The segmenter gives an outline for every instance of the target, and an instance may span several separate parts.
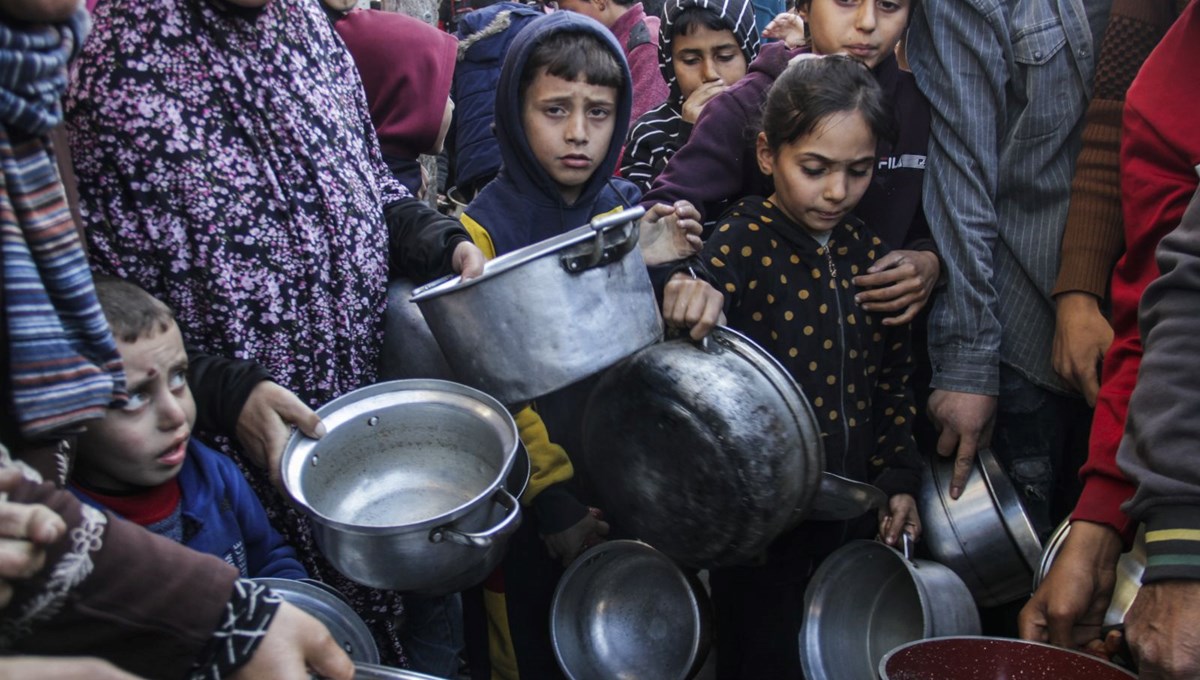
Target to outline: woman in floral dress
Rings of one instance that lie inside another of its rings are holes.
[[[389,268],[419,280],[474,264],[477,252],[460,227],[411,197],[384,165],[354,64],[314,0],[239,0],[262,6],[248,7],[216,0],[100,0],[94,30],[75,66],[66,109],[93,269],[132,280],[172,307],[187,341],[205,352],[257,361],[313,408],[376,379]],[[401,603],[396,595],[367,589],[343,579],[317,554],[307,522],[270,485],[266,471],[241,461],[274,523],[301,554],[311,575],[343,591],[375,631],[386,663],[402,662],[395,626]],[[216,442],[234,452],[228,440]]]

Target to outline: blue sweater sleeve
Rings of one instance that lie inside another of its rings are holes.
[[[276,578],[297,579],[308,578],[308,573],[298,560],[296,552],[269,523],[266,513],[260,501],[238,469],[232,465],[222,465],[221,474],[225,478],[226,494],[233,509],[242,532],[246,550],[248,571],[251,578]]]

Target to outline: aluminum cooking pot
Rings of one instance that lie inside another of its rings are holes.
[[[458,379],[491,395],[507,405],[519,404],[547,394],[592,375],[661,338],[662,325],[653,288],[638,247],[638,221],[645,209],[638,208],[599,218],[592,223],[488,261],[482,276],[464,282],[459,276],[443,279],[417,289],[413,297]]]
[[[455,380],[455,376],[427,324],[418,306],[411,301],[414,284],[408,279],[394,279],[388,284],[384,326],[384,339],[380,359],[379,380],[419,379],[432,379]]]
[[[287,494],[311,519],[316,545],[335,568],[352,580],[376,588],[431,594],[453,593],[481,581],[501,560],[506,542],[520,521],[520,506],[504,486],[518,450],[517,427],[500,402],[472,388],[440,380],[407,380],[376,384],[344,395],[317,410],[329,431],[320,441],[296,433],[283,453],[283,484]]]
[[[699,569],[746,563],[759,555],[777,536],[800,521],[818,489],[825,460],[815,416],[795,381],[768,353],[737,331],[718,327],[700,344],[684,339],[669,340],[647,347],[607,371],[596,384],[585,411],[583,445],[585,464],[605,510],[625,530],[681,563]]]
[[[953,459],[933,455],[922,471],[922,488],[918,499],[924,534],[924,542],[933,558],[949,567],[962,578],[980,606],[994,606],[1007,603],[1028,595],[1033,575],[1039,564],[1042,551],[1041,543],[1019,500],[1018,494],[990,449],[979,449],[974,466],[959,498],[953,501],[948,493],[953,470]]]
[[[322,623],[351,659],[357,662],[378,663],[380,659],[378,650],[369,628],[337,590],[315,580],[297,580],[278,578],[253,578],[254,582],[268,587],[286,601],[312,616]]]
[[[570,680],[607,680],[614,677],[629,680],[682,680],[694,676],[703,664],[710,647],[710,604],[703,584],[680,569],[668,557],[639,541],[613,540],[594,546],[575,560],[559,580],[552,602],[550,620],[551,640],[559,665]]]
[[[1137,676],[1120,667],[1085,653],[1044,644],[1014,639],[964,636],[915,641],[892,650],[878,663],[878,676],[883,680],[1126,680]]]
[[[977,635],[980,631],[980,620],[967,587],[951,570],[936,562],[910,558],[908,535],[904,534],[904,554],[881,542],[864,540],[851,541],[824,560],[813,576],[805,592],[805,617],[799,639],[804,677],[810,680],[873,680],[879,660],[890,650],[904,643],[935,636],[958,635]]]

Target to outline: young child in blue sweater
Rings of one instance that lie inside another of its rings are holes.
[[[240,570],[242,577],[308,578],[294,551],[269,524],[261,503],[231,459],[190,438],[197,411],[187,381],[188,360],[181,334],[170,308],[130,282],[108,277],[96,277],[96,295],[114,334],[125,368],[129,400],[111,405],[104,419],[91,425],[79,440],[76,464],[71,476],[71,489],[83,502],[104,509],[201,552],[218,555]]]

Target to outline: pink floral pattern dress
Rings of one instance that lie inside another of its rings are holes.
[[[375,380],[381,341],[388,269],[384,206],[409,196],[384,165],[355,66],[316,0],[273,0],[260,10],[246,10],[215,0],[101,0],[94,17],[95,27],[76,63],[66,103],[70,136],[93,269],[134,281],[174,309],[186,340],[212,354],[256,360],[313,407]],[[386,662],[401,662],[394,627],[399,597],[350,584],[318,557],[306,520],[286,504],[261,471],[243,463],[274,524],[299,551],[310,574],[341,589],[375,630]]]

